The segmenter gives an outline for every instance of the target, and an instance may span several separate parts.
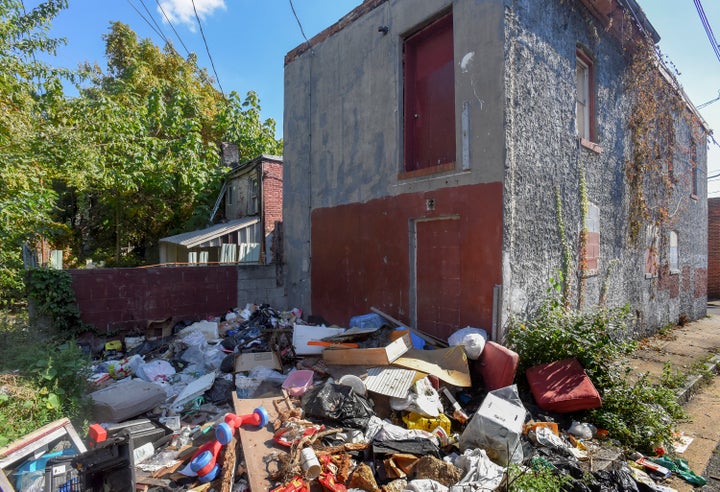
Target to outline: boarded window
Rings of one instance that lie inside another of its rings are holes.
[[[671,231],[669,235],[669,243],[668,258],[669,268],[672,273],[679,273],[679,264],[678,241],[678,237],[677,232]]]
[[[404,44],[404,149],[405,171],[413,171],[455,162],[455,129],[453,23],[452,14],[448,14],[406,38]]]
[[[599,207],[591,203],[588,206],[587,214],[585,218],[585,230],[584,260],[583,269],[585,274],[593,274],[597,273],[599,263],[600,251],[600,230]]]
[[[658,228],[654,226],[648,226],[646,234],[646,243],[647,245],[645,253],[645,274],[646,278],[656,277],[658,274],[658,269],[659,257],[658,253],[659,239]]]

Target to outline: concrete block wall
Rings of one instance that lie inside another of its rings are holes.
[[[238,266],[209,266],[204,267],[132,268],[70,270],[82,320],[93,325],[101,333],[120,331],[144,330],[149,322],[173,318],[200,319],[221,314],[237,306]]]
[[[716,299],[720,298],[720,198],[708,198],[708,259],[707,282],[707,297]]]
[[[249,303],[260,304],[266,303],[271,305],[274,309],[284,310],[295,306],[287,306],[287,299],[282,279],[282,270],[281,265],[273,264],[268,265],[246,265],[238,267],[237,276],[237,306],[242,307]]]
[[[277,265],[229,265],[225,266],[102,269],[68,270],[72,277],[78,305],[83,321],[92,325],[102,334],[118,331],[145,331],[149,321],[160,321],[168,318],[198,320],[223,314],[229,310],[250,303],[262,304],[266,303],[279,310],[286,310],[287,304],[282,279],[282,268]]]

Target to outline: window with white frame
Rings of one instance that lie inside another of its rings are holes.
[[[578,48],[576,52],[576,129],[577,133],[580,138],[590,142],[595,141],[593,116],[594,108],[594,94],[593,71],[593,64],[591,59],[582,49]]]

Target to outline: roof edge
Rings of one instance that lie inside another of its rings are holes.
[[[303,54],[330,37],[342,30],[348,25],[377,7],[387,2],[389,0],[365,0],[359,5],[339,20],[313,37],[308,41],[299,45],[287,53],[283,65],[287,65],[298,58]]]

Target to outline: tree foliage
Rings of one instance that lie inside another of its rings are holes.
[[[52,68],[38,61],[37,53],[53,54],[62,41],[48,37],[51,20],[67,5],[66,0],[48,0],[27,14],[18,0],[0,0],[0,160],[0,298],[16,298],[22,289],[22,266],[21,245],[42,239],[69,252],[70,263],[89,258],[133,265],[156,261],[158,238],[206,225],[226,169],[220,167],[220,142],[237,143],[241,160],[250,159],[262,153],[281,154],[283,143],[275,138],[275,123],[272,119],[262,120],[258,95],[250,91],[244,99],[234,92],[226,96],[215,89],[206,71],[198,65],[194,53],[183,59],[170,45],[162,49],[145,39],[141,39],[125,24],[114,22],[105,36],[107,68],[86,64],[76,71]],[[70,98],[64,93],[63,79],[77,84],[78,94]]]
[[[22,290],[22,261],[21,248],[23,243],[55,235],[63,227],[52,218],[57,195],[52,185],[58,169],[44,159],[50,145],[46,138],[47,116],[62,93],[60,78],[69,72],[51,68],[37,59],[41,53],[53,53],[62,40],[53,40],[46,34],[53,17],[66,6],[66,0],[49,0],[26,13],[18,0],[0,0],[0,162],[0,275],[0,298],[5,300],[17,297]]]

